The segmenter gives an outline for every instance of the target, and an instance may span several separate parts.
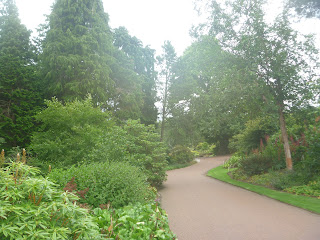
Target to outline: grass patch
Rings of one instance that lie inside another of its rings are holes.
[[[248,183],[238,181],[231,178],[228,174],[228,169],[223,168],[223,166],[219,166],[219,167],[212,169],[208,171],[207,175],[211,177],[231,184],[248,190],[277,200],[297,207],[302,208],[309,211],[320,214],[320,199],[304,196],[295,195],[288,193],[274,190],[264,187],[255,185]]]
[[[166,167],[166,171],[177,169],[184,168],[192,165],[198,162],[194,161],[196,160],[193,161],[188,163],[177,164],[179,163],[175,164],[170,164]]]

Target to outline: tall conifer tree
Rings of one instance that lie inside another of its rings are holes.
[[[5,139],[7,147],[21,146],[25,146],[29,143],[31,134],[34,128],[33,117],[41,100],[37,87],[37,80],[35,72],[34,57],[30,40],[30,33],[25,26],[21,24],[16,6],[14,0],[0,0],[2,8],[0,14],[0,136]]]
[[[78,98],[84,98],[87,94],[91,94],[94,102],[104,103],[108,101],[114,89],[114,84],[110,77],[111,70],[110,66],[113,60],[111,56],[113,49],[111,32],[108,23],[108,15],[104,12],[103,5],[101,0],[57,0],[53,6],[51,14],[49,15],[45,38],[42,43],[42,54],[41,59],[43,75],[47,86],[47,97],[55,96],[59,99],[66,101]]]
[[[120,27],[114,30],[114,45],[126,55],[129,61],[133,63],[132,69],[137,73],[141,80],[141,88],[143,95],[143,104],[141,107],[141,122],[145,124],[154,124],[157,119],[157,109],[155,106],[155,102],[157,101],[156,94],[156,78],[157,74],[155,70],[155,51],[148,46],[144,47],[142,43],[138,38],[130,36],[126,28]]]

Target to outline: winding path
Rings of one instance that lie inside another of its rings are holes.
[[[182,169],[173,170],[168,172],[168,179],[160,192],[162,197],[161,202],[169,217],[169,224],[171,229],[177,236],[179,240],[320,240],[320,215],[315,214],[280,202],[208,177],[205,175],[208,170],[221,164],[228,157],[216,157],[214,158],[204,158],[198,163],[192,166]]]

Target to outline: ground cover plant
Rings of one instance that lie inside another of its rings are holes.
[[[146,204],[139,204],[129,205],[123,208],[119,209],[114,209],[110,208],[106,209],[94,209],[93,212],[96,222],[98,223],[101,230],[109,239],[140,239],[144,240],[155,239],[169,239],[173,240],[176,239],[175,235],[170,231],[168,224],[168,219],[165,211],[160,208],[157,203],[148,203]]]
[[[23,239],[102,239],[98,226],[86,209],[80,208],[75,202],[79,197],[69,193],[58,189],[52,181],[35,175],[40,171],[21,162],[12,162],[5,168],[0,168],[0,239],[7,240],[12,239],[16,240]]]
[[[104,209],[96,208],[92,205],[80,203],[79,198],[76,194],[83,198],[90,197],[90,191],[76,191],[78,187],[72,180],[62,191],[60,187],[48,179],[39,175],[39,169],[27,165],[21,162],[10,162],[8,166],[4,168],[0,168],[0,238],[6,240],[19,239],[102,239],[175,239],[175,237],[169,228],[167,215],[154,200],[155,192],[152,193],[152,199],[143,199],[143,204],[136,201],[132,204],[128,204],[122,207],[114,208],[112,203],[104,204],[99,205]],[[121,177],[129,173],[123,168],[124,173]],[[107,190],[100,188],[101,192]],[[95,191],[99,191],[98,187]],[[123,179],[128,182],[128,179]]]

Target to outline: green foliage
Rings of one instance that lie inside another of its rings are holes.
[[[1,222],[0,227],[0,238],[4,240],[15,239],[97,239],[102,239],[98,227],[89,214],[86,209],[80,208],[74,201],[79,200],[76,196],[72,194],[58,190],[54,184],[47,179],[35,176],[38,172],[38,170],[29,166],[19,163],[12,162],[6,169],[0,169],[0,218]]]
[[[210,156],[214,156],[214,152],[216,147],[216,145],[207,143],[208,142],[200,142],[195,148],[196,152],[197,151],[199,155],[200,156],[204,157],[203,156],[207,157]]]
[[[243,59],[228,53],[222,49],[221,45],[213,36],[201,35],[185,52],[175,65],[174,70],[175,77],[172,81],[170,88],[169,103],[170,117],[168,123],[168,129],[173,132],[168,137],[170,141],[174,140],[174,144],[182,144],[193,146],[204,139],[208,142],[216,143],[216,154],[226,154],[229,150],[228,148],[229,140],[241,127],[244,122],[261,112],[262,101],[261,97],[262,93],[250,82],[254,79],[245,69],[245,63]],[[256,103],[261,103],[261,106],[257,107]]]
[[[46,102],[48,107],[35,117],[42,123],[42,131],[35,133],[33,137],[31,147],[39,160],[34,163],[45,167],[45,163],[58,167],[66,167],[78,163],[101,162],[130,162],[130,164],[136,166],[146,174],[150,183],[154,186],[159,186],[166,178],[165,167],[167,166],[166,157],[166,150],[164,144],[160,141],[160,137],[153,126],[146,126],[135,120],[128,120],[123,127],[115,126],[108,112],[103,112],[98,108],[93,108],[91,98],[85,99],[87,100],[70,102],[63,104],[56,99]]]
[[[319,142],[320,136],[320,117],[319,115],[314,123],[315,124],[310,125],[306,132],[306,141],[308,146],[306,152],[305,157],[301,162],[301,168],[312,176],[319,176],[320,172],[320,140]]]
[[[42,123],[41,127],[41,131],[34,133],[32,140],[31,147],[36,154],[37,158],[50,164],[58,166],[66,166],[85,161],[92,148],[94,149],[98,141],[99,137],[113,125],[110,115],[106,112],[102,112],[99,108],[93,108],[91,98],[88,97],[85,101],[77,101],[77,100],[63,104],[54,98],[50,101],[46,101],[47,108],[40,112],[36,117],[37,120]]]
[[[169,154],[169,163],[172,164],[180,164],[189,163],[193,161],[194,157],[193,153],[191,152],[189,148],[188,148],[184,146],[178,145],[174,147]]]
[[[62,189],[73,177],[77,185],[77,189],[81,191],[88,188],[87,196],[79,201],[82,203],[86,203],[95,207],[97,207],[102,204],[106,204],[111,203],[113,207],[117,208],[125,206],[131,203],[139,202],[144,203],[155,197],[147,182],[147,177],[136,167],[132,166],[127,163],[99,162],[101,163],[95,163],[73,166],[65,170],[61,169],[55,169],[49,174],[49,178],[59,184]]]
[[[271,117],[264,117],[262,118],[260,117],[253,120],[248,121],[245,125],[245,129],[244,129],[238,134],[234,136],[229,146],[230,148],[243,153],[250,153],[252,150],[260,148],[267,144],[267,138],[275,132],[276,132],[278,127],[277,120]]]
[[[166,215],[165,211],[160,208],[157,203],[149,203],[147,204],[141,204],[129,205],[123,208],[114,210],[112,209],[106,209],[102,210],[98,208],[93,210],[94,217],[100,228],[103,233],[107,235],[108,239],[139,239],[143,240],[156,239],[161,239],[165,240],[170,239],[174,240],[176,238],[169,228],[167,215]]]

